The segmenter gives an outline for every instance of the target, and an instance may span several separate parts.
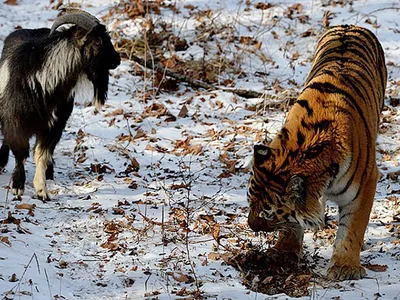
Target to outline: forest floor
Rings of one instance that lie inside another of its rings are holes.
[[[109,100],[99,113],[90,104],[90,91],[79,96],[75,108],[55,153],[55,181],[47,181],[52,199],[45,203],[35,198],[32,184],[35,168],[31,157],[26,163],[27,179],[25,194],[20,201],[14,200],[9,190],[13,158],[0,177],[0,294],[4,299],[288,299],[295,296],[309,299],[400,299],[400,97],[400,5],[393,1],[370,0],[260,1],[159,0],[143,1],[80,0],[73,4],[98,16],[108,27],[116,47],[123,57],[122,65],[111,72]],[[344,23],[364,26],[376,33],[385,51],[389,79],[377,146],[378,167],[381,175],[361,257],[362,264],[367,267],[367,277],[357,281],[329,282],[325,277],[337,227],[337,208],[329,202],[325,226],[319,230],[305,232],[304,259],[299,270],[291,271],[274,265],[265,275],[264,257],[250,252],[256,249],[269,249],[277,236],[273,234],[254,234],[247,225],[248,206],[246,196],[253,143],[274,136],[281,127],[287,112],[301,89],[311,64],[316,42],[328,26]],[[16,28],[50,27],[63,1],[33,0],[3,0],[0,4],[0,49],[6,36]],[[177,74],[206,83],[216,89],[201,89],[153,69],[153,62]],[[259,92],[260,97],[243,98],[231,89]],[[145,68],[134,62],[135,57],[143,58],[149,68]],[[242,259],[253,260],[243,265]]]

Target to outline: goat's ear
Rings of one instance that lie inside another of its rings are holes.
[[[257,144],[255,145],[254,146],[254,158],[257,163],[261,163],[266,160],[270,159],[272,154],[272,149],[265,145],[261,144]]]
[[[305,202],[306,196],[306,190],[305,181],[302,177],[298,175],[293,175],[290,179],[286,187],[286,189],[284,197],[284,201],[285,201],[287,206],[293,208],[300,204]]]
[[[77,46],[77,47],[81,48],[86,42],[88,38],[89,33],[88,31],[77,26],[76,25],[76,29],[73,34],[74,36],[74,41]]]

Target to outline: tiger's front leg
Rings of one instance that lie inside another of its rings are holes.
[[[375,169],[366,181],[362,182],[356,198],[345,205],[339,206],[340,213],[339,227],[337,233],[334,252],[330,262],[330,266],[328,272],[328,278],[335,280],[356,280],[366,276],[366,272],[360,263],[360,254],[364,239],[365,230],[368,224],[374,198],[378,176],[378,171],[375,166]]]

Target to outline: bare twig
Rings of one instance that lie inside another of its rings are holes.
[[[153,61],[150,65],[146,60],[139,57],[135,55],[131,55],[131,59],[140,65],[146,68],[159,72],[176,79],[182,82],[186,82],[191,86],[195,88],[201,88],[212,91],[217,90],[221,90],[227,92],[231,92],[241,97],[246,98],[259,98],[263,96],[263,93],[258,92],[249,90],[239,89],[220,88],[215,86],[196,79],[191,78],[182,74],[172,71],[157,63]]]
[[[7,296],[11,294],[12,293],[14,289],[19,290],[22,280],[24,277],[33,260],[34,259],[35,259],[37,267],[38,272],[40,275],[40,268],[38,259],[36,253],[34,253],[31,257],[27,265],[25,266],[24,271],[21,276],[18,280],[18,283],[10,290],[6,293],[5,294],[3,299],[7,299]],[[46,276],[47,278],[47,274],[46,272]]]
[[[193,177],[191,170],[191,165],[192,161],[190,159],[188,167],[188,172],[189,182],[186,182],[186,178],[184,177],[183,176],[183,181],[184,183],[187,187],[186,218],[186,227],[187,225],[185,236],[185,242],[188,262],[192,271],[193,277],[194,275],[195,284],[197,291],[197,297],[201,294],[199,282],[196,274],[192,260],[191,260],[189,244],[189,232],[190,232],[189,228],[191,220],[190,208],[191,204],[192,183]]]

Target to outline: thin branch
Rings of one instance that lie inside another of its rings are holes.
[[[208,90],[220,90],[233,93],[241,97],[246,98],[261,98],[264,94],[259,92],[249,90],[239,89],[221,88],[187,76],[178,73],[170,70],[166,68],[158,63],[154,62],[150,65],[143,59],[133,54],[130,58],[135,62],[144,67],[149,69],[154,70],[176,79],[182,82],[186,82],[191,86],[195,88],[202,88]]]

